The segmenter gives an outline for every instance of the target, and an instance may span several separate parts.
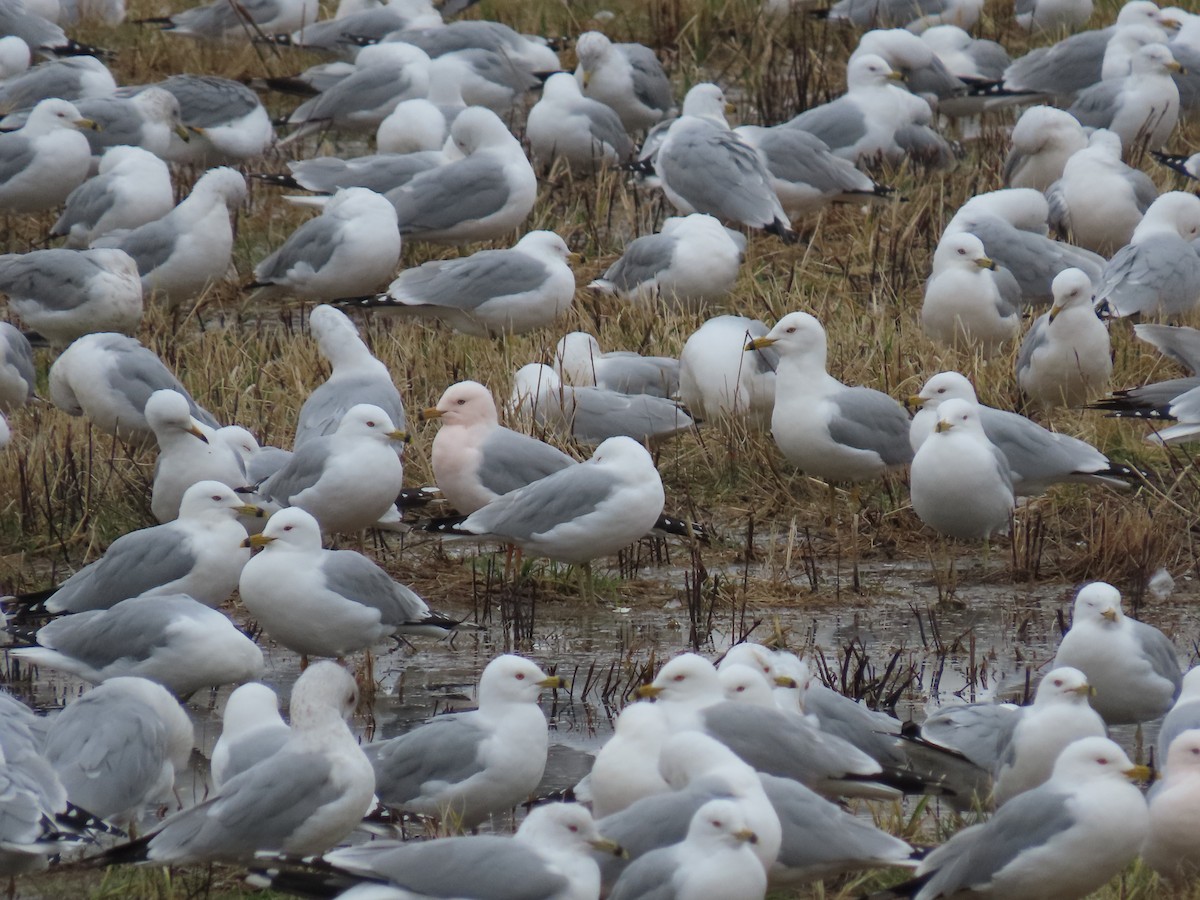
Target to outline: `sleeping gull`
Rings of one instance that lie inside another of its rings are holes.
[[[0,39],[0,87],[5,85],[29,69],[32,61],[29,45],[21,38],[15,35],[6,35]]]
[[[8,412],[31,401],[35,397],[36,375],[32,348],[28,339],[14,325],[4,321],[0,326],[0,413]]]
[[[692,428],[695,422],[675,401],[652,395],[630,395],[595,387],[575,387],[563,383],[553,368],[542,364],[528,364],[516,372],[512,391],[513,407],[517,412],[528,414],[539,427],[549,427],[563,436],[592,446],[614,436],[627,436],[643,442],[659,442]]]
[[[5,82],[0,90],[0,111],[6,114],[31,108],[43,99],[56,98],[71,102],[84,99],[111,95],[117,88],[116,81],[106,65],[92,56],[79,56],[46,61]]]
[[[694,86],[685,98],[682,115],[671,124],[654,160],[654,167],[668,200],[681,213],[707,213],[732,223],[765,230],[789,241],[796,237],[771,183],[771,176],[756,150],[741,141],[724,120],[725,96],[718,86],[706,83]]]
[[[344,657],[402,633],[443,635],[458,622],[431,612],[425,602],[410,589],[398,583],[370,559],[352,550],[322,550],[321,529],[316,519],[302,509],[292,508],[274,513],[263,532],[246,539],[245,545],[266,548],[243,566],[239,582],[239,594],[247,610],[273,640],[306,657]]]
[[[71,103],[56,98],[41,101],[34,107],[24,125],[14,132],[0,133],[0,211],[7,213],[34,213],[51,209],[63,204],[70,193],[86,179],[91,163],[91,151],[86,138],[78,129],[95,127]]]
[[[242,457],[229,444],[215,440],[213,431],[204,427],[192,416],[187,399],[173,389],[155,391],[146,401],[144,412],[147,423],[154,434],[158,449],[152,487],[151,510],[157,520],[164,523],[177,518],[185,492],[198,481],[212,480],[236,489],[244,486],[246,479]]]
[[[744,419],[750,426],[762,431],[769,430],[775,398],[775,372],[779,361],[778,353],[769,347],[757,350],[752,355],[745,352],[747,343],[766,336],[770,329],[760,321],[740,316],[718,316],[704,322],[686,341],[680,355],[679,392],[682,403],[702,420],[719,418]]]
[[[51,723],[46,736],[45,755],[60,778],[71,802],[96,816],[121,823],[137,821],[145,805],[164,802],[171,797],[177,774],[186,771],[193,744],[193,727],[187,713],[163,687],[143,678],[121,677],[98,686],[69,704]]]
[[[1183,676],[1179,694],[1170,711],[1166,714],[1160,727],[1158,736],[1157,757],[1160,761],[1165,760],[1171,743],[1181,732],[1195,728],[1200,728],[1200,666],[1194,666]]]
[[[529,112],[526,131],[534,159],[548,167],[558,158],[562,158],[574,172],[589,173],[626,161],[632,152],[633,146],[616,112],[604,103],[584,96],[571,73],[559,72],[547,79],[541,98]]]
[[[940,404],[934,433],[919,448],[912,459],[911,490],[913,510],[922,521],[941,534],[960,539],[989,539],[992,534],[1006,532],[1015,502],[1007,458],[987,437],[980,420],[977,403],[953,398]]]
[[[1200,198],[1185,192],[1172,191],[1159,196],[1150,206],[1134,229],[1130,242],[1115,254],[1102,273],[1096,296],[1097,303],[1105,305],[1113,315],[1156,314],[1177,317],[1193,310],[1200,299],[1200,260],[1191,243],[1200,235]]]
[[[930,900],[967,893],[988,893],[998,896],[1084,897],[1122,871],[1137,855],[1148,828],[1148,814],[1142,793],[1127,779],[1144,774],[1116,744],[1106,738],[1090,737],[1073,743],[1057,758],[1051,780],[1005,805],[990,821],[958,831],[949,841],[929,854],[917,868],[917,883],[903,886],[915,892],[915,900]]]
[[[1080,92],[1068,111],[1085,127],[1109,129],[1119,136],[1124,147],[1131,150],[1142,141],[1147,147],[1158,148],[1165,144],[1176,126],[1179,116],[1179,91],[1171,77],[1172,73],[1181,71],[1181,67],[1164,44],[1150,44],[1139,49],[1133,57],[1131,73],[1123,78],[1108,78]]]
[[[678,389],[679,360],[666,357],[649,357],[626,351],[602,352],[598,341],[592,334],[577,331],[569,333],[559,340],[554,351],[554,368],[565,381],[576,386],[590,386],[630,394],[645,394],[666,397],[676,396]]]
[[[249,0],[235,6],[224,0],[217,1],[198,5],[168,16],[146,18],[137,20],[139,24],[160,25],[162,30],[175,34],[212,40],[251,39],[258,33],[292,32],[316,21],[318,17],[318,5],[316,0]]]
[[[279,751],[231,779],[209,799],[166,820],[155,832],[138,842],[111,850],[106,858],[116,861],[143,861],[153,863],[176,863],[221,860],[249,862],[259,852],[275,852],[298,857],[324,853],[347,837],[371,808],[375,782],[371,767],[342,716],[357,704],[358,692],[353,676],[334,662],[318,662],[301,674],[293,689],[290,705],[292,735]]]
[[[295,445],[297,449],[312,439],[333,433],[348,410],[357,403],[370,403],[384,410],[399,429],[404,431],[406,424],[404,404],[385,364],[375,357],[360,336],[357,327],[345,314],[331,306],[323,305],[314,308],[309,317],[310,332],[316,340],[321,355],[330,365],[331,373],[328,379],[312,391],[301,406],[297,419]]]
[[[1085,25],[1093,14],[1093,0],[1016,0],[1014,11],[1014,18],[1019,27],[1027,31],[1038,33],[1055,34],[1065,30],[1073,31]]]
[[[939,344],[969,352],[978,350],[986,357],[995,355],[1004,343],[1016,337],[1021,327],[1021,298],[1015,282],[994,279],[995,264],[986,254],[983,243],[973,234],[965,232],[948,236],[939,243],[934,254],[932,273],[926,283],[921,313],[922,330]]]
[[[674,109],[671,84],[652,49],[636,43],[614,43],[600,32],[590,31],[580,35],[576,41],[577,66],[574,76],[586,96],[604,103],[616,112],[628,132],[643,131],[670,115]]]
[[[127,232],[110,234],[95,242],[96,246],[117,247],[132,256],[137,263],[145,296],[175,306],[195,299],[206,286],[224,277],[230,265],[234,233],[230,220],[231,208],[242,202],[247,194],[245,178],[233,168],[221,167],[208,171],[196,182],[187,198],[163,217]]]
[[[909,465],[913,456],[908,440],[908,418],[901,406],[887,395],[866,387],[844,385],[828,374],[826,367],[827,344],[825,330],[816,318],[802,311],[785,315],[766,335],[748,342],[746,351],[770,347],[779,353],[772,430],[777,445],[789,461],[809,475],[831,482],[866,480],[880,476],[887,470]]]
[[[1166,754],[1160,757],[1164,764],[1162,779],[1149,794],[1149,830],[1141,850],[1143,862],[1172,884],[1182,885],[1200,873],[1200,848],[1196,840],[1197,810],[1200,803],[1200,730],[1193,728],[1180,733],[1169,743]]]
[[[660,798],[671,789],[658,769],[658,757],[671,732],[665,717],[653,704],[635,702],[624,707],[614,722],[614,733],[600,748],[585,783],[575,786],[576,795],[580,796],[582,788],[588,794],[594,814],[599,820],[619,813],[647,798]]]
[[[1044,493],[1052,484],[1070,482],[1125,487],[1134,473],[1126,467],[1115,463],[1090,444],[1065,434],[1050,431],[1019,413],[978,405],[978,412],[986,437],[1005,455],[1014,493],[1018,496],[1033,496]],[[949,399],[961,399],[973,403],[978,403],[974,388],[964,376],[956,372],[943,372],[931,377],[917,394],[909,399],[909,407],[918,407],[910,426],[909,438],[915,453],[934,432],[939,405]]]
[[[58,614],[110,608],[120,601],[134,597],[185,594],[208,606],[218,607],[231,596],[243,566],[250,557],[250,551],[241,547],[247,531],[237,520],[237,515],[258,515],[261,511],[245,502],[226,485],[212,481],[199,481],[185,491],[178,518],[168,523],[130,532],[116,539],[99,559],[79,570],[60,585],[48,591],[17,598],[18,602],[36,600],[45,611]]]
[[[1099,318],[1093,306],[1091,280],[1082,270],[1070,268],[1058,273],[1053,282],[1054,306],[1034,322],[1021,344],[1016,363],[1017,382],[1023,394],[1032,402],[1044,408],[1059,406],[1079,406],[1106,390],[1112,371],[1110,340],[1107,327]]]
[[[221,734],[212,750],[210,768],[213,787],[218,790],[229,780],[279,750],[289,739],[292,731],[279,715],[278,706],[279,700],[274,690],[259,682],[249,682],[238,687],[229,695],[222,713]]]
[[[1121,594],[1104,581],[1083,586],[1074,600],[1072,626],[1063,639],[1054,658],[1054,666],[1071,666],[1084,672],[1095,691],[1091,703],[1109,725],[1140,723],[1163,717],[1180,691],[1182,676],[1172,643],[1160,630],[1125,616],[1121,608]]]
[[[364,747],[376,773],[376,792],[381,802],[390,807],[437,817],[454,829],[474,828],[495,813],[504,812],[525,800],[540,782],[545,768],[548,745],[547,721],[537,701],[542,690],[565,686],[562,678],[547,675],[532,662],[514,655],[501,655],[488,663],[479,680],[477,710],[435,717],[431,722],[395,738]]]
[[[64,211],[50,230],[51,237],[66,236],[65,249],[85,249],[92,240],[115,230],[135,228],[166,215],[174,206],[174,192],[167,164],[153,154],[138,147],[118,146],[107,149],[100,160],[98,175],[86,181],[68,195]]]
[[[460,332],[482,337],[522,333],[550,324],[572,304],[576,279],[567,261],[573,255],[561,237],[550,231],[530,231],[508,250],[483,250],[468,257],[432,261],[401,272],[385,294],[347,303],[378,313],[400,313],[442,320]]]
[[[153,436],[143,412],[147,401],[156,390],[172,389],[188,398],[191,414],[203,424],[214,428],[218,426],[211,414],[199,407],[155,353],[133,338],[113,333],[85,335],[74,342],[52,364],[49,375],[49,394],[53,404],[73,416],[87,416],[94,426],[124,440],[141,440]]]
[[[239,82],[210,75],[179,74],[154,85],[173,94],[179,102],[181,121],[191,133],[188,142],[173,136],[169,153],[171,161],[205,167],[240,163],[261,157],[274,142],[275,138],[269,115],[253,91]]]
[[[1029,188],[1043,192],[1061,177],[1066,163],[1072,155],[1088,146],[1088,137],[1076,118],[1062,110],[1049,106],[1032,106],[1024,111],[1010,134],[1011,147],[1005,161],[1004,172],[1004,186],[1008,188]]]
[[[745,236],[727,229],[713,216],[701,212],[682,217],[670,217],[665,220],[659,233],[637,237],[627,245],[621,257],[606,269],[589,287],[634,302],[664,304],[690,310],[698,310],[727,296],[734,289],[745,248]]]
[[[426,98],[414,98],[400,102],[379,125],[376,131],[376,147],[379,154],[394,154],[405,155],[416,152],[438,151],[443,148],[448,137],[450,124],[440,106]]]
[[[124,251],[113,249],[78,250],[49,249],[0,256],[0,291],[8,296],[8,306],[28,328],[42,335],[54,347],[64,347],[80,337],[97,332],[133,332],[141,321],[143,310],[142,290],[135,262]]]
[[[359,403],[347,410],[332,433],[309,439],[298,449],[282,468],[259,486],[259,494],[280,506],[297,506],[314,516],[326,533],[354,533],[372,526],[392,508],[403,484],[403,464],[390,442],[407,440],[407,433],[397,429],[385,411],[377,406]]]
[[[36,631],[36,646],[14,648],[12,655],[36,665],[62,670],[94,683],[124,676],[139,676],[159,683],[177,696],[187,698],[200,689],[259,678],[263,671],[263,652],[222,613],[183,594],[144,595],[119,602],[109,609],[92,610],[58,618]]]
[[[400,256],[401,239],[397,229],[395,208],[385,198],[370,190],[352,187],[339,190],[322,209],[320,216],[303,224],[274,252],[255,266],[254,279],[247,287],[258,288],[255,299],[287,296],[304,300],[324,300],[371,291],[393,275]]]

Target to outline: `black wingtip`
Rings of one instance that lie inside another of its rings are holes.
[[[435,485],[416,488],[406,488],[402,489],[396,501],[396,505],[403,510],[425,506],[442,498],[441,492]]]
[[[262,80],[268,90],[295,96],[312,97],[321,93],[313,85],[297,77],[268,77]]]
[[[270,185],[290,189],[304,189],[291,175],[285,174],[257,173],[250,173],[250,177]]]
[[[430,533],[477,537],[474,533],[461,529],[461,525],[469,517],[465,515],[456,515],[458,516],[439,517],[422,522],[418,527],[422,530]]]
[[[116,52],[100,47],[81,43],[68,38],[67,43],[48,49],[58,57],[81,56],[92,56],[106,60],[116,59]]]
[[[344,33],[340,35],[340,40],[345,43],[348,43],[354,46],[363,47],[374,45],[379,43],[379,39],[373,36],[350,34],[352,33]]]
[[[704,543],[710,543],[710,536],[704,525],[671,517],[664,514],[655,522],[654,529],[670,535],[690,538],[694,538]]]
[[[277,33],[267,35],[257,34],[251,39],[255,43],[291,47],[300,45],[294,41],[290,33]]]
[[[799,239],[798,233],[793,230],[787,221],[777,219],[763,229],[765,232],[778,236],[785,244],[791,244],[796,243]]]
[[[1196,176],[1189,172],[1186,166],[1191,157],[1180,154],[1170,154],[1155,150],[1151,150],[1150,153],[1157,162],[1191,179],[1196,180]]]

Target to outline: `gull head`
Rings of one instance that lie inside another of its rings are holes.
[[[479,682],[478,697],[481,708],[498,703],[535,703],[542,690],[567,687],[565,680],[557,676],[549,676],[530,660],[511,654],[506,654],[493,659],[484,669]]]
[[[239,515],[261,517],[264,513],[259,507],[247,503],[227,485],[213,480],[204,480],[191,485],[184,493],[180,502],[179,518],[183,519],[213,516],[234,519]]]
[[[978,404],[964,399],[949,399],[941,403],[938,407],[938,420],[935,426],[935,434],[944,434],[952,431],[957,432],[969,433],[983,436],[984,432],[980,418]]]
[[[1171,778],[1178,772],[1200,773],[1200,729],[1189,729],[1178,734],[1171,743],[1168,749],[1165,769],[1167,779]]]
[[[483,385],[474,381],[464,381],[455,384],[446,389],[436,406],[423,410],[420,415],[422,421],[441,417],[447,425],[460,425],[467,426],[483,423],[494,425],[498,424],[497,410],[491,392]]]
[[[159,439],[173,431],[181,431],[189,434],[208,444],[208,437],[191,414],[190,405],[186,397],[177,391],[169,389],[154,391],[146,402],[144,412],[147,422]]]
[[[748,826],[746,819],[739,805],[733,800],[712,800],[700,808],[694,815],[689,825],[687,841],[704,846],[722,845],[736,847],[745,844],[754,844],[758,842],[758,837]]]
[[[619,857],[624,855],[620,845],[600,834],[591,813],[583,806],[577,803],[553,803],[533,808],[522,823],[515,837],[522,842],[532,845],[540,851],[549,851],[553,854],[585,855],[592,851]]]
[[[1048,315],[1048,322],[1052,324],[1064,310],[1090,305],[1093,298],[1093,286],[1090,278],[1082,270],[1075,268],[1067,268],[1058,273],[1052,281],[1053,304]]]
[[[814,316],[804,312],[794,312],[785,316],[764,336],[751,341],[745,346],[747,351],[772,347],[780,354],[781,358],[794,357],[802,358],[813,357],[819,358],[820,365],[824,366],[827,345],[825,329]]]
[[[1115,743],[1107,738],[1093,736],[1078,740],[1068,745],[1059,755],[1054,765],[1052,779],[1056,780],[1063,779],[1076,783],[1101,779],[1139,779],[1147,777],[1148,771],[1145,766],[1135,766],[1124,751]]]
[[[977,404],[977,395],[969,380],[959,372],[947,371],[932,376],[925,384],[919,393],[909,398],[907,404],[911,408],[928,407],[936,410],[943,401],[960,398]]]
[[[1094,691],[1083,672],[1073,667],[1059,667],[1048,673],[1038,685],[1034,701],[1035,706],[1060,703],[1087,704]]]
[[[320,526],[316,518],[306,511],[298,507],[288,507],[275,512],[270,518],[262,532],[248,537],[242,546],[259,547],[278,547],[301,550],[307,553],[319,551],[323,545]]]
[[[516,142],[503,121],[492,111],[483,107],[473,106],[461,112],[455,119],[450,132],[450,139],[464,156],[468,156],[480,150]]]
[[[727,101],[722,89],[714,83],[701,83],[694,86],[687,92],[682,105],[682,115],[691,116],[714,120],[726,125],[725,115],[733,111],[733,107]]]
[[[977,236],[969,232],[959,232],[945,236],[936,249],[934,259],[934,269],[938,270],[944,267],[954,267],[969,271],[995,270],[996,266],[995,262],[987,256],[983,243]]]
[[[900,73],[895,71],[883,57],[875,54],[865,54],[850,61],[847,66],[847,87],[852,90],[858,88],[883,86],[904,80],[904,76]]]
[[[707,660],[694,653],[684,653],[668,662],[649,685],[644,685],[637,690],[638,697],[659,699],[668,702],[720,701],[722,694],[722,687],[715,667]]]
[[[1098,624],[1111,625],[1119,624],[1123,617],[1120,592],[1110,584],[1103,582],[1093,582],[1081,588],[1075,599],[1073,607],[1073,616],[1076,621],[1090,621]]]
[[[406,443],[410,440],[408,433],[397,428],[384,410],[372,404],[359,404],[352,407],[345,413],[336,430],[336,434],[378,439],[380,441],[398,441]]]

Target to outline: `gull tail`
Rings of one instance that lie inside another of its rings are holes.
[[[1159,151],[1151,150],[1150,154],[1161,164],[1191,179],[1196,180],[1197,176],[1187,169],[1187,165],[1191,157],[1186,155],[1164,153]]]

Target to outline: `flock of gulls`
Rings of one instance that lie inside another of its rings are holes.
[[[136,450],[157,451],[149,508],[158,523],[123,535],[58,586],[4,599],[12,662],[63,672],[95,686],[48,715],[0,692],[0,873],[16,876],[49,868],[223,862],[241,867],[252,884],[307,897],[742,900],[861,870],[896,869],[876,896],[1077,898],[1099,889],[1136,860],[1182,890],[1200,875],[1200,675],[1183,673],[1170,637],[1124,614],[1119,590],[1099,581],[1078,589],[1071,623],[1030,704],[947,705],[909,723],[836,693],[787,650],[740,642],[713,660],[688,652],[668,660],[622,711],[588,775],[566,794],[540,798],[550,733],[539,699],[566,682],[519,655],[496,656],[480,674],[475,709],[439,716],[405,733],[364,742],[351,728],[361,685],[344,663],[392,640],[440,640],[469,625],[430,606],[360,549],[329,549],[368,531],[426,530],[580,568],[658,532],[689,542],[708,540],[705,527],[672,514],[652,450],[701,428],[767,431],[793,468],[832,485],[858,485],[906,469],[915,516],[944,538],[980,542],[1006,532],[1018,503],[1068,481],[1127,491],[1145,475],[1049,425],[1057,409],[1084,406],[1167,423],[1151,441],[1188,441],[1200,428],[1200,332],[1177,323],[1200,305],[1200,196],[1159,189],[1141,165],[1150,155],[1185,178],[1200,179],[1200,154],[1177,153],[1176,130],[1200,110],[1200,15],[1139,0],[1105,13],[1086,0],[1022,0],[1002,11],[1037,47],[1015,60],[1001,44],[973,37],[983,0],[841,0],[827,9],[767,0],[760,14],[781,29],[814,15],[857,35],[842,93],[783,122],[729,126],[738,84],[681,84],[653,49],[604,35],[611,13],[562,45],[419,0],[345,0],[323,21],[316,0],[222,0],[135,23],[199,41],[301,47],[326,59],[297,75],[246,81],[181,72],[154,84],[118,84],[105,52],[67,36],[80,21],[122,25],[124,0],[0,0],[0,214],[44,222],[45,248],[0,255],[0,286],[11,322],[0,324],[0,450],[25,453],[36,404],[49,403]],[[572,247],[554,230],[527,230],[545,178],[578,190],[611,169],[677,213],[627,244],[588,288],[606,302],[699,313],[739,308],[736,285],[749,242],[789,241],[834,202],[871,211],[906,202],[880,175],[903,167],[952,177],[983,116],[1012,126],[1002,178],[949,215],[930,262],[918,326],[939,346],[1008,366],[1023,412],[982,406],[964,374],[934,372],[907,402],[831,375],[824,324],[804,310],[768,322],[728,313],[706,319],[675,358],[604,349],[590,333],[572,331],[512,376],[510,391],[462,379],[416,417],[351,316],[396,316],[486,340],[555,327],[577,296]],[[252,268],[251,300],[310,304],[309,332],[330,372],[299,409],[291,448],[262,445],[250,427],[219,421],[136,333],[147,304],[187,311],[229,274],[248,176],[314,214]],[[229,685],[205,798],[183,809],[173,794],[197,743],[188,701]],[[1121,320],[1189,375],[1114,393],[1109,327]],[[912,794],[984,815],[934,847],[889,810]],[[431,459],[437,488],[405,485],[404,448],[414,419],[439,422]],[[1150,770],[1108,737],[1112,726],[1139,725],[1161,721]],[[301,659],[282,717],[260,641]],[[410,244],[478,245],[449,258],[400,267]],[[258,92],[303,98],[274,123]],[[454,515],[405,519],[436,494]],[[411,831],[451,836],[398,839],[397,812]],[[514,835],[500,819],[524,804]]]

